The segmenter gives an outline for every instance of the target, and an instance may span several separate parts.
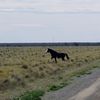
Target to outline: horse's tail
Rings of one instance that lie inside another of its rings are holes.
[[[67,53],[65,53],[67,59],[69,60],[70,59]]]

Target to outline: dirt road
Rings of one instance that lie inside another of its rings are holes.
[[[73,82],[73,83],[68,86],[65,87],[57,91],[53,92],[46,93],[42,99],[43,100],[100,100],[100,69],[94,69],[92,72],[92,74],[83,76],[80,78],[76,78]]]

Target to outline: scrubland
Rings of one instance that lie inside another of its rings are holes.
[[[79,46],[75,47],[76,46],[70,47],[61,46],[53,47],[55,46],[51,47],[49,47],[59,52],[63,52],[68,53],[68,54],[70,58],[69,60],[63,61],[61,59],[57,59],[58,62],[56,64],[53,59],[52,61],[50,54],[45,52],[48,47],[0,47],[0,100],[13,100],[13,98],[22,94],[26,91],[37,90],[41,90],[45,91],[54,90],[51,88],[58,86],[59,88],[59,84],[63,84],[63,86],[69,84],[70,82],[68,81],[72,79],[72,77],[76,76],[80,77],[80,75],[86,73],[86,69],[87,70],[91,70],[89,69],[95,68],[100,66],[99,61],[100,63],[100,47],[98,46],[88,46],[90,47],[82,46],[84,47]],[[88,75],[90,73],[88,72],[87,72]]]

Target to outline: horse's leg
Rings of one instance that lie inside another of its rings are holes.
[[[65,55],[68,60],[69,60],[69,57],[67,53]]]
[[[55,56],[55,61],[57,64],[57,60]]]
[[[62,60],[65,61],[65,59],[66,58],[62,57]]]
[[[53,58],[56,59],[54,57],[51,57],[51,61]],[[54,61],[57,62],[57,60]]]

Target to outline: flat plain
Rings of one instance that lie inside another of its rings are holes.
[[[51,58],[50,54],[45,52],[46,51],[48,47],[40,47],[35,46],[33,47],[0,47],[0,100],[11,100],[15,97],[20,95],[24,93],[25,91],[38,90],[48,91],[53,90],[53,86],[55,88],[54,86],[58,86],[59,89],[61,84],[65,85],[70,84],[71,79],[75,76],[80,77],[80,75],[85,74],[90,74],[89,70],[100,66],[98,63],[100,60],[100,47],[98,46],[53,46],[49,47],[59,52],[61,52],[68,53],[68,54],[70,58],[69,60],[62,61],[61,59],[57,59],[58,62],[56,64],[54,60],[51,60]]]

